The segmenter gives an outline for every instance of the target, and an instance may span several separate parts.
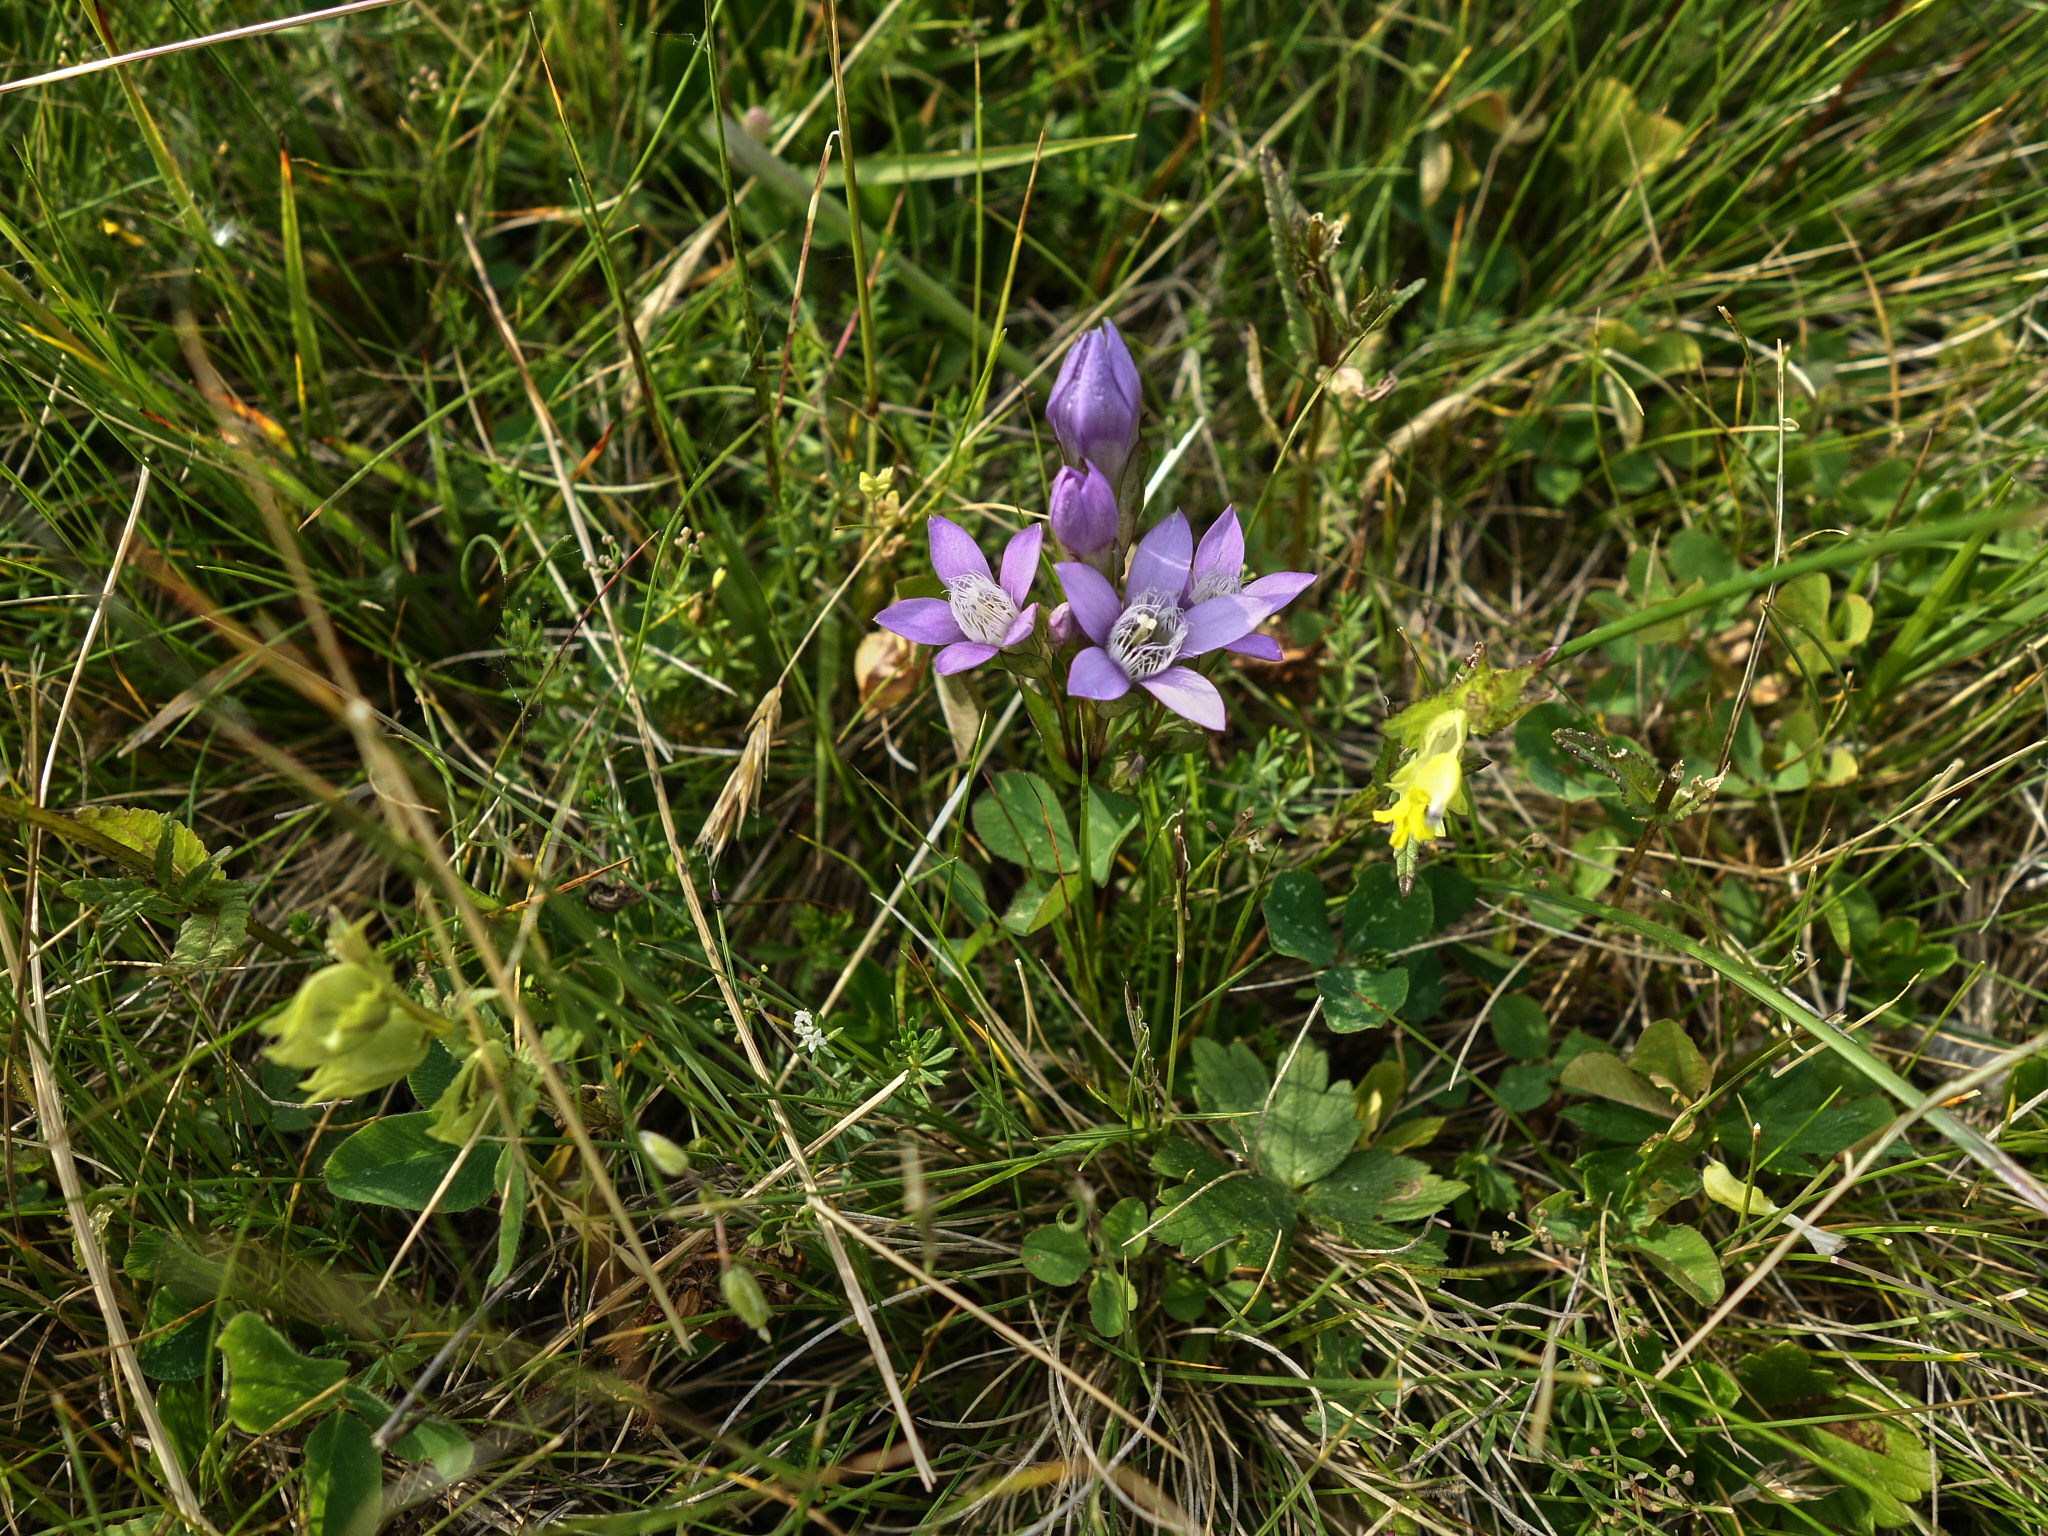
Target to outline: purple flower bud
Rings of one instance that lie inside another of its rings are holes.
[[[1070,605],[1063,602],[1052,609],[1048,617],[1047,632],[1048,639],[1057,648],[1066,646],[1080,632],[1073,618]]]
[[[1054,478],[1049,497],[1051,531],[1070,559],[1089,561],[1109,549],[1118,532],[1118,506],[1114,490],[1100,469],[1090,462],[1084,471],[1063,467]]]
[[[1047,418],[1069,464],[1094,463],[1112,485],[1119,481],[1138,439],[1141,387],[1138,372],[1125,344],[1113,323],[1105,321],[1101,327],[1084,333],[1068,351],[1047,405]]]

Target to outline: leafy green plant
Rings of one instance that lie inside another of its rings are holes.
[[[1175,1182],[1159,1194],[1159,1237],[1195,1259],[1229,1244],[1241,1248],[1250,1262],[1285,1273],[1287,1247],[1297,1222],[1305,1217],[1362,1246],[1404,1254],[1413,1263],[1441,1262],[1442,1249],[1399,1225],[1428,1218],[1465,1190],[1465,1185],[1438,1176],[1422,1163],[1380,1146],[1360,1146],[1378,1127],[1360,1124],[1358,1100],[1348,1082],[1329,1083],[1326,1053],[1300,1043],[1284,1059],[1277,1079],[1241,1041],[1226,1047],[1204,1038],[1193,1044],[1198,1103],[1214,1117],[1219,1137],[1238,1165],[1184,1138],[1171,1138],[1153,1157],[1152,1170]]]
[[[1277,953],[1318,966],[1317,988],[1331,1029],[1350,1033],[1380,1026],[1402,1017],[1419,1023],[1434,1015],[1443,994],[1442,964],[1424,944],[1430,934],[1461,918],[1475,899],[1471,885],[1450,868],[1434,867],[1404,899],[1395,872],[1385,866],[1368,864],[1360,872],[1334,931],[1326,912],[1320,883],[1309,870],[1291,870],[1277,877],[1262,906],[1270,942]]]

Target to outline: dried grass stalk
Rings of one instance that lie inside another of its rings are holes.
[[[746,742],[738,762],[707,817],[694,845],[710,862],[716,862],[747,815],[757,806],[763,785],[771,746],[780,723],[782,686],[778,683],[763,697],[750,718]]]

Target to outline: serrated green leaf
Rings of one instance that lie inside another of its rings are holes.
[[[313,1410],[316,1399],[323,1410],[339,1400],[339,1386],[349,1373],[345,1362],[302,1356],[256,1312],[237,1313],[222,1329],[215,1344],[227,1359],[229,1376],[228,1415],[235,1427],[256,1435],[287,1426]]]
[[[79,809],[73,817],[78,823],[109,838],[138,853],[156,857],[168,831],[169,835],[168,863],[171,879],[159,883],[168,885],[203,868],[210,858],[201,840],[182,824],[153,810],[111,806],[90,806]]]
[[[1815,1365],[1809,1352],[1797,1344],[1786,1340],[1737,1362],[1735,1373],[1742,1386],[1764,1410],[1774,1410],[1792,1402],[1831,1399],[1837,1395],[1838,1379],[1834,1373]]]
[[[1245,1117],[1256,1115],[1264,1106],[1272,1080],[1254,1053],[1240,1041],[1226,1047],[1211,1039],[1199,1036],[1190,1048],[1196,1071],[1197,1102],[1205,1112]],[[1219,1136],[1238,1150],[1248,1150],[1251,1129],[1248,1117],[1215,1127]]]
[[[1376,1147],[1351,1154],[1327,1176],[1317,1182],[1304,1201],[1303,1211],[1316,1221],[1348,1236],[1370,1229],[1428,1217],[1466,1191],[1466,1184],[1441,1178],[1422,1163]]]
[[[1087,1271],[1093,1258],[1086,1237],[1079,1230],[1052,1224],[1037,1228],[1026,1236],[1021,1248],[1021,1260],[1027,1271],[1043,1283],[1063,1287],[1077,1283]]]
[[[1159,1199],[1160,1222],[1154,1229],[1161,1241],[1178,1247],[1190,1259],[1244,1235],[1254,1237],[1262,1251],[1270,1251],[1269,1243],[1291,1231],[1296,1216],[1294,1199],[1283,1186],[1244,1169],[1233,1169],[1212,1154],[1182,1139],[1169,1140],[1153,1160],[1154,1170],[1185,1181],[1176,1187],[1163,1190]]]
[[[1259,1164],[1261,1172],[1284,1184],[1297,1187],[1315,1181],[1343,1161],[1355,1143],[1358,1127],[1349,1083],[1325,1089],[1291,1075],[1278,1085],[1258,1125]]]
[[[1320,882],[1308,870],[1289,870],[1278,876],[1262,907],[1269,940],[1277,953],[1325,967],[1335,958],[1337,947],[1326,912]]]
[[[222,881],[211,895],[212,906],[192,913],[181,926],[167,965],[181,971],[207,969],[227,964],[237,958],[244,946],[252,905],[253,889],[247,883]]]
[[[163,898],[152,885],[137,879],[89,877],[65,882],[60,888],[66,896],[82,905],[94,908],[100,922],[115,927],[140,915],[163,920],[175,917],[179,910]]]

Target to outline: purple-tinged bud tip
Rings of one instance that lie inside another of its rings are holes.
[[[1080,632],[1072,616],[1070,603],[1062,602],[1050,611],[1047,621],[1047,637],[1055,648],[1065,647]]]
[[[1047,418],[1069,464],[1094,463],[1113,485],[1120,478],[1138,439],[1141,387],[1138,371],[1114,323],[1084,333],[1068,351],[1047,405]]]
[[[1082,470],[1064,466],[1055,477],[1050,490],[1049,510],[1052,532],[1071,560],[1087,560],[1110,547],[1118,531],[1118,503],[1109,479],[1091,462]]]

